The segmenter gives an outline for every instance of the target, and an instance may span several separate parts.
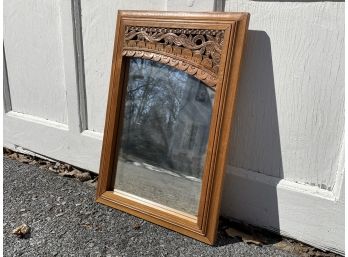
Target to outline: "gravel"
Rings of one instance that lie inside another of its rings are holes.
[[[3,250],[4,256],[42,256],[46,257],[53,256],[132,256],[136,257],[145,256],[225,256],[296,256],[288,252],[280,250],[271,245],[263,246],[249,245],[227,236],[220,230],[216,246],[210,246],[114,209],[95,203],[95,188],[90,186],[75,179],[59,176],[50,171],[40,169],[34,165],[23,164],[17,161],[4,158],[4,243]],[[23,239],[12,234],[12,230],[24,223],[31,227],[31,234]]]

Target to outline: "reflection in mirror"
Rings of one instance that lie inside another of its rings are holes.
[[[197,215],[201,189],[201,182],[208,140],[210,122],[214,95],[214,91],[195,78],[182,71],[157,62],[132,57],[129,61],[127,88],[123,118],[121,141],[118,153],[117,169],[115,181],[115,189],[194,215]]]

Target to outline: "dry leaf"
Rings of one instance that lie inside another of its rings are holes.
[[[93,180],[90,180],[85,182],[88,186],[96,188],[97,184],[97,182]]]
[[[80,225],[86,228],[90,228],[89,229],[93,228],[93,225],[89,223],[83,223]]]
[[[71,171],[72,170],[72,166],[69,164],[63,164],[65,165],[61,165],[61,169],[64,170]]]
[[[262,245],[262,243],[256,236],[248,234],[242,231],[238,230],[234,228],[229,228],[225,230],[228,235],[228,236],[233,237],[240,237],[245,243],[249,243],[257,245]]]
[[[59,175],[65,177],[74,177],[78,179],[82,182],[84,182],[92,179],[92,178],[89,172],[82,172],[76,169],[73,170],[69,172],[60,173]]]
[[[17,160],[23,163],[27,164],[31,162],[32,161],[31,158],[26,156],[27,155],[19,154]]]
[[[137,224],[133,225],[133,227],[134,230],[138,230],[142,227],[141,226],[140,224]]]
[[[75,169],[69,172],[60,173],[59,175],[65,177],[75,177],[82,172],[78,171],[80,170]]]
[[[85,173],[80,173],[75,175],[75,177],[81,181],[82,182],[84,182],[92,179],[90,174],[88,173],[90,172],[83,172]]]
[[[25,237],[26,235],[30,233],[30,229],[31,230],[29,226],[25,224],[23,224],[19,226],[12,231],[12,233],[16,235],[21,238]]]
[[[279,249],[286,251],[292,252],[294,250],[294,246],[289,243],[285,241],[281,241],[275,244],[273,244],[273,246]]]
[[[13,160],[18,159],[18,154],[17,153],[13,153],[9,155],[8,158],[13,159]]]

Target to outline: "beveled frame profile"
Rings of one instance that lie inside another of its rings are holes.
[[[113,207],[209,244],[214,244],[216,237],[224,172],[228,149],[232,119],[243,49],[245,43],[249,18],[249,13],[192,13],[170,12],[119,11],[118,14],[108,100],[103,143],[97,192],[97,202]],[[127,58],[141,58],[163,63],[185,72],[195,77],[215,91],[215,98],[212,110],[210,128],[199,203],[198,215],[194,216],[138,197],[121,191],[114,190],[113,186],[115,161],[120,143],[121,122],[126,84]]]

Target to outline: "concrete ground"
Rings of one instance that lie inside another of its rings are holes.
[[[199,199],[201,190],[201,181],[192,180],[179,173],[175,173],[164,169],[161,169],[145,163],[137,163],[137,165],[131,162],[118,161],[117,168],[117,173],[115,181],[115,189],[117,189],[155,202],[196,216],[198,212]],[[182,199],[179,202],[178,199]]]
[[[38,256],[42,257],[57,256],[130,256],[134,257],[147,256],[245,256],[296,256],[288,252],[280,250],[272,245],[261,246],[251,245],[229,237],[220,229],[216,246],[210,246],[166,229],[105,206],[95,203],[95,188],[85,183],[80,182],[75,179],[59,176],[50,171],[41,169],[37,166],[24,164],[17,161],[4,158],[4,226],[3,230],[4,238],[4,256]],[[19,238],[12,234],[12,229],[24,223],[31,227],[31,234],[26,238]]]

